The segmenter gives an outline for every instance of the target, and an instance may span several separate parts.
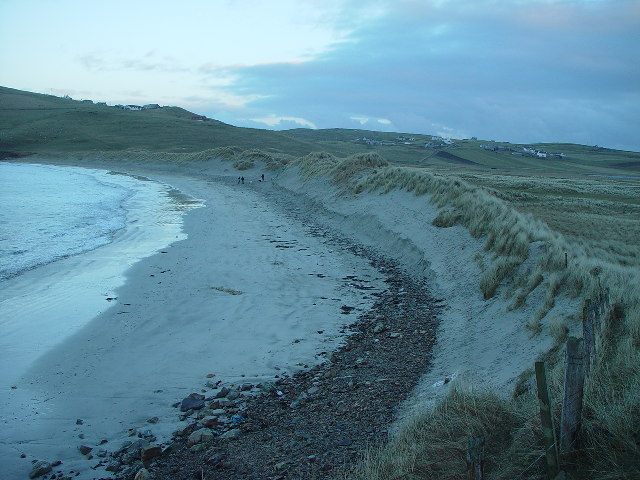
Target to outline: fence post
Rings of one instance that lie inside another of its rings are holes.
[[[484,451],[485,437],[469,437],[468,442],[467,461],[469,476],[469,480],[483,480]]]
[[[554,479],[559,473],[559,461],[558,446],[551,409],[551,404],[546,375],[546,367],[544,362],[536,362],[535,367],[536,379],[542,429],[545,447],[545,453],[547,464],[547,471],[549,479]]]
[[[583,328],[584,350],[584,376],[588,378],[595,359],[595,343],[594,320],[595,312],[593,303],[590,299],[586,299],[584,303],[583,312]]]
[[[560,440],[560,451],[567,459],[571,459],[575,451],[576,447],[575,443],[581,426],[581,417],[583,401],[584,379],[584,355],[582,346],[580,340],[574,337],[569,337],[566,344],[566,364],[564,388],[564,396],[561,417]]]

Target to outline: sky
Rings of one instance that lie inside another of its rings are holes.
[[[525,143],[542,142],[568,142],[640,151],[640,0],[107,0],[0,0],[0,85],[29,91],[118,104],[145,104],[176,105],[233,125],[278,130],[292,128],[354,128]]]

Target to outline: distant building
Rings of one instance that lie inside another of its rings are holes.
[[[89,99],[85,99],[81,100],[82,103],[93,104],[93,101]]]
[[[208,121],[209,119],[205,116],[200,115],[196,115],[191,117],[191,120],[202,121]]]
[[[96,105],[106,106],[107,105],[106,102],[97,102]]]
[[[125,110],[132,110],[136,111],[138,110],[142,110],[143,107],[138,105],[126,105],[122,108]]]
[[[142,109],[157,109],[161,108],[160,105],[156,104],[147,104],[143,106]]]

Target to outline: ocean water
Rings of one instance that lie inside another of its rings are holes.
[[[109,243],[115,233],[126,226],[126,211],[122,205],[135,192],[107,172],[80,168],[25,164],[0,164],[0,281],[41,265],[69,256],[85,252]]]

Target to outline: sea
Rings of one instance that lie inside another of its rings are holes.
[[[33,164],[0,163],[0,282],[42,265],[98,248],[111,242],[117,233],[126,227],[132,197],[142,192],[147,200],[156,198],[157,209],[165,215],[170,208],[163,208],[162,202],[167,203],[166,192],[155,183],[103,170],[74,167]],[[175,212],[173,223],[180,223],[180,212]]]
[[[36,362],[69,340],[71,350],[81,348],[70,339],[93,322],[99,322],[100,314],[111,308],[118,308],[117,293],[127,280],[127,271],[140,260],[165,250],[173,243],[188,238],[182,227],[184,213],[202,204],[165,183],[113,171],[52,165],[0,162],[0,367],[0,454],[1,478],[27,478],[31,462],[21,457],[26,450],[33,460],[47,459],[60,449],[74,449],[69,440],[78,434],[67,430],[67,417],[43,420],[54,407],[53,394],[43,394],[45,383],[35,385],[23,378],[33,368],[37,377]],[[95,478],[84,457],[77,458],[77,451],[64,458],[66,467],[85,472],[80,478]],[[52,433],[68,436],[63,443]],[[83,366],[77,366],[77,375],[82,376]],[[103,352],[96,351],[87,357],[97,356]]]

